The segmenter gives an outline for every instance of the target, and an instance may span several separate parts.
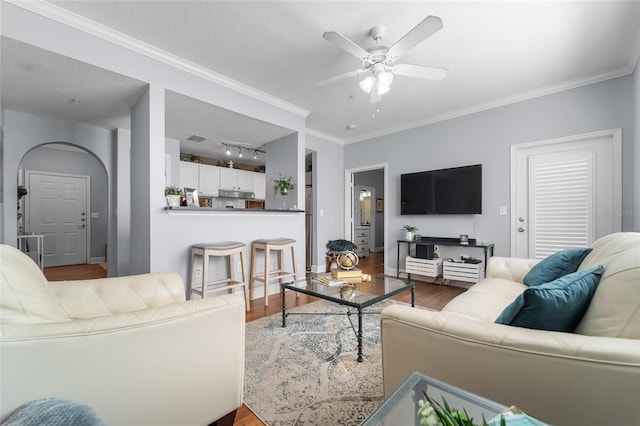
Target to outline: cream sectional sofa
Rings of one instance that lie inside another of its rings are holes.
[[[185,285],[177,273],[159,273],[72,282],[48,282],[36,264],[28,257],[12,247],[0,245],[0,421],[4,420],[21,404],[40,398],[53,397],[79,402],[90,406],[109,425],[206,425],[236,410],[243,402],[245,306],[242,296],[227,295],[199,300],[185,301]]]
[[[536,418],[558,425],[640,425],[640,233],[616,233],[601,238],[592,245],[593,250],[580,265],[579,270],[601,265],[606,268],[590,304],[575,333],[536,330],[494,323],[497,317],[527,286],[521,282],[536,260],[492,257],[488,263],[487,277],[450,302],[439,312],[416,309],[401,305],[392,305],[383,310],[381,323],[384,390],[386,398],[415,370],[509,406],[514,404]]]

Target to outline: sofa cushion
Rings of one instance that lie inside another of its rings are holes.
[[[0,273],[0,325],[12,324],[17,325],[51,322],[69,321],[69,319],[57,301],[43,273],[32,259],[25,254],[13,247],[6,245],[0,245],[0,259],[2,259],[2,267]]]
[[[573,248],[561,250],[547,257],[537,264],[533,266],[529,272],[524,277],[523,282],[529,286],[538,286],[555,280],[567,274],[577,271],[580,265],[588,254],[592,251],[592,248]]]
[[[479,321],[493,322],[498,315],[519,295],[527,288],[524,284],[500,278],[487,278],[475,284],[465,292],[457,296],[448,303],[441,311],[455,313]]]
[[[569,274],[549,283],[528,288],[509,305],[495,321],[497,323],[521,327],[553,331],[573,332],[582,318],[594,294],[601,276],[605,269],[601,265]]]
[[[640,339],[640,233],[625,232],[610,234],[597,240],[592,246],[593,250],[584,260],[579,269],[585,269],[601,264],[606,268],[591,302],[575,333],[593,336],[614,337]]]

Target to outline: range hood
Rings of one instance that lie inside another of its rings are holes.
[[[224,190],[220,189],[218,195],[221,198],[245,199],[255,199],[255,192],[246,191],[228,190]]]

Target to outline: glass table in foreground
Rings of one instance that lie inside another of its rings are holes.
[[[337,285],[327,285],[318,280],[319,277],[331,277],[326,274],[316,274],[296,282],[282,283],[282,326],[286,328],[286,317],[292,314],[286,311],[286,301],[285,294],[286,290],[303,293],[347,307],[346,312],[339,314],[348,316],[350,323],[352,314],[357,313],[358,321],[357,332],[352,322],[351,324],[357,337],[358,349],[357,362],[363,362],[363,339],[362,316],[367,313],[364,309],[406,291],[411,291],[411,306],[415,306],[415,282],[384,276],[372,276],[370,281],[359,280],[359,282],[347,282]],[[301,316],[304,313],[296,313]],[[351,307],[355,309],[352,313]],[[314,313],[313,315],[322,315]]]
[[[483,415],[487,421],[503,412],[507,407],[482,397],[417,372],[413,372],[409,377],[368,419],[363,422],[361,426],[387,425],[420,426],[420,419],[417,415],[419,407],[418,400],[426,401],[424,391],[434,401],[442,404],[443,396],[450,407],[460,410],[464,409],[476,424],[482,424]]]

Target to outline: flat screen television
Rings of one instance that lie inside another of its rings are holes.
[[[482,164],[412,173],[401,175],[401,215],[461,214],[482,214]]]

